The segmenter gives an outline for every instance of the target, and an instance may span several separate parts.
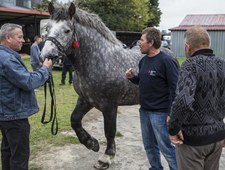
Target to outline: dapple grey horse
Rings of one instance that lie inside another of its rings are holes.
[[[105,152],[102,158],[100,158],[95,166],[98,169],[107,169],[116,153],[115,135],[116,131],[117,109],[119,105],[129,105],[138,104],[138,87],[128,81],[125,75],[125,71],[131,67],[138,71],[138,63],[142,56],[139,50],[124,49],[122,44],[105,25],[98,16],[75,7],[73,3],[70,4],[69,8],[58,6],[54,6],[50,3],[48,8],[50,15],[50,21],[47,26],[48,37],[41,53],[42,57],[55,57],[66,54],[71,61],[74,68],[74,88],[79,96],[74,110],[71,115],[71,125],[75,132],[80,142],[88,148],[96,152],[99,151],[99,142],[82,127],[82,119],[88,111],[94,107],[102,112],[104,119],[104,128],[107,145]],[[79,48],[77,43],[77,42],[79,42]]]

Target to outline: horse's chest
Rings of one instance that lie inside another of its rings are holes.
[[[95,77],[94,76],[88,77],[89,76],[85,77],[81,76],[77,75],[77,77],[75,74],[75,89],[78,93],[79,95],[79,93],[85,96],[90,96],[94,95],[94,93],[101,91],[102,84],[99,80],[98,77],[93,78]]]

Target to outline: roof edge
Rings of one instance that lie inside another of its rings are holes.
[[[50,16],[48,12],[33,10],[27,10],[29,9],[25,10],[19,9],[8,8],[0,7],[0,11],[5,12],[19,13],[28,14],[43,15]]]
[[[197,26],[195,25],[179,25],[179,26],[168,29],[171,31],[177,31],[175,30],[180,31],[184,31],[194,26]],[[225,30],[225,27],[223,25],[219,26],[220,25],[214,26],[200,25],[198,25],[204,27],[205,29],[213,31],[213,30],[217,31],[215,30]]]

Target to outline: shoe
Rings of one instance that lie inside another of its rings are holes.
[[[65,83],[61,83],[58,85],[65,85]]]
[[[39,89],[34,89],[35,92],[39,91]]]

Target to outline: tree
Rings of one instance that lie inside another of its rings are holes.
[[[118,31],[140,31],[144,28],[148,26],[158,26],[160,21],[161,12],[159,8],[158,7],[158,0],[103,0],[73,0],[73,1],[78,7],[88,11],[91,12],[98,14],[103,21],[111,30]],[[37,9],[41,11],[47,11],[49,0],[42,0],[42,3],[37,6]],[[57,0],[51,0],[54,3],[59,1]]]
[[[129,23],[129,28],[133,31],[140,31],[147,26],[148,21],[150,18],[149,14],[148,13],[148,0],[133,0],[133,8],[131,9],[129,9],[133,11],[132,15],[133,16],[128,19],[130,24]]]
[[[154,13],[149,13],[149,0],[129,0],[131,1],[123,0],[78,0],[76,1],[79,7],[90,11],[95,13],[99,15],[100,17],[109,28],[116,31],[118,30],[127,31],[140,31],[145,27],[148,25],[149,21],[151,21],[155,18],[157,18],[158,17],[154,17]]]
[[[147,25],[148,26],[152,27],[153,26],[159,26],[160,21],[161,19],[161,15],[162,13],[158,6],[159,6],[158,0],[149,0],[149,14],[150,18]]]
[[[37,4],[36,9],[39,11],[48,11],[48,8],[49,2],[55,3],[58,1],[56,0],[41,0],[43,1],[39,4]]]

